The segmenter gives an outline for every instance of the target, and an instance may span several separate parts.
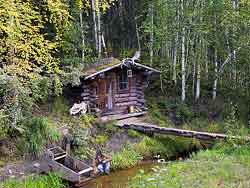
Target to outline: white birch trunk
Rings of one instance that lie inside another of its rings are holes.
[[[181,61],[182,77],[182,98],[181,96],[182,101],[185,101],[186,97],[186,73],[185,58],[185,29],[183,26],[182,33],[182,41],[181,56]]]
[[[96,13],[95,0],[91,0],[92,12],[93,21],[94,27],[94,31],[95,43],[96,51],[98,51],[98,39],[97,28],[96,17]]]
[[[150,39],[150,64],[152,67],[153,61],[153,51],[154,35],[154,10],[153,3],[151,3],[149,9],[149,13],[151,20],[151,24]]]
[[[213,84],[213,100],[215,100],[217,96],[217,90],[218,76],[217,77],[218,71],[218,63],[217,50],[215,50],[214,65],[214,71],[216,76]]]
[[[108,54],[105,41],[104,36],[102,33],[102,43],[104,50],[104,51],[106,58]]]
[[[102,40],[101,25],[101,15],[100,8],[100,4],[99,0],[96,0],[98,8],[97,11],[97,18],[98,34],[98,56],[100,59],[102,52]]]
[[[198,100],[200,97],[200,73],[201,69],[200,65],[200,61],[197,61],[197,67],[196,82],[196,91],[195,100]]]
[[[193,64],[192,79],[192,86],[193,96],[195,96],[195,85],[196,71],[196,53],[194,48],[193,50]]]
[[[185,58],[185,32],[184,19],[183,21],[184,17],[184,4],[183,0],[181,2],[182,18],[182,25],[183,23],[182,30],[182,39],[181,44],[182,42],[181,53],[181,62],[182,78],[182,93],[181,100],[184,102],[186,98],[186,75]]]
[[[177,74],[176,70],[177,62],[177,53],[178,39],[178,31],[175,39],[175,40],[173,52],[173,74],[172,81],[173,79],[175,86],[177,83]]]

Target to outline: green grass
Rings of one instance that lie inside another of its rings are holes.
[[[139,153],[141,155],[146,159],[152,159],[152,157],[158,154],[160,154],[162,158],[168,159],[176,156],[181,153],[193,150],[194,147],[199,148],[201,147],[199,142],[196,140],[189,139],[185,138],[166,136],[156,136],[152,138],[150,137],[145,136],[142,140],[142,141],[137,144],[134,145],[134,147],[135,151]]]
[[[136,166],[142,159],[142,157],[139,153],[135,151],[131,145],[128,145],[122,149],[122,151],[115,153],[112,154],[112,162],[111,166],[112,170],[122,169],[129,168]]]
[[[250,184],[250,146],[239,146],[237,147],[224,147],[221,149],[216,148],[212,150],[202,151],[195,155],[190,159],[183,162],[174,162],[164,167],[154,169],[154,172],[150,174],[139,173],[131,182],[131,188],[181,188],[179,187],[187,188],[217,188],[221,187],[230,188],[248,188]]]
[[[139,143],[126,145],[120,152],[113,153],[112,158],[112,164],[111,166],[113,170],[133,167],[143,160],[148,160],[153,159],[154,156],[160,154],[161,157],[166,159],[175,158],[181,153],[187,152],[192,150],[194,147],[199,148],[200,148],[200,144],[198,141],[190,139],[176,137],[162,136],[158,136],[152,137],[144,136],[140,142]]]
[[[50,174],[46,176],[33,177],[29,177],[24,180],[9,180],[5,182],[1,183],[0,182],[0,187],[3,188],[63,188],[67,187],[65,186],[60,178],[54,174]]]

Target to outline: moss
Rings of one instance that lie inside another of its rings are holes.
[[[97,70],[95,71],[99,71],[113,66],[114,66],[120,63],[122,63],[117,59],[113,59],[111,63],[107,64],[100,65],[95,68]]]

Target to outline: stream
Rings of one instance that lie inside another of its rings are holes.
[[[82,187],[83,188],[128,188],[128,184],[130,179],[134,177],[140,170],[144,170],[145,173],[150,173],[148,172],[152,171],[152,168],[163,164],[149,162],[145,162],[147,163],[140,164],[135,167],[128,169],[112,172],[110,175],[106,176],[101,176],[89,182],[89,183]]]

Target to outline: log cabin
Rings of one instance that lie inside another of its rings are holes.
[[[105,58],[100,60],[96,63],[88,67],[83,70],[81,90],[81,101],[87,103],[91,110],[97,113],[101,116],[115,115],[122,114],[126,114],[134,112],[141,112],[146,110],[145,104],[144,91],[147,86],[149,78],[153,75],[157,75],[161,72],[157,70],[148,66],[146,66],[133,59],[126,59],[121,61],[115,58]]]

